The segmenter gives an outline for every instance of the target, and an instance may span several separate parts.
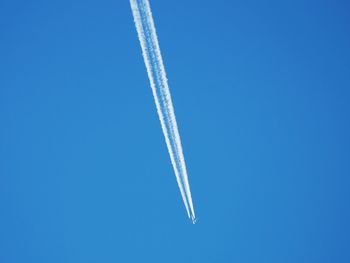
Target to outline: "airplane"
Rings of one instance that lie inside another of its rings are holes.
[[[197,218],[192,217],[191,220],[192,218],[192,222],[194,225],[197,221]]]

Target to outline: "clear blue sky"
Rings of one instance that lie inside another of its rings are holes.
[[[320,262],[350,262],[350,190],[350,104],[350,5],[345,1],[245,1],[203,0],[151,1],[152,8],[180,129],[198,223],[193,226],[187,217],[172,169],[157,115],[128,1],[34,1],[2,0],[0,4],[0,263],[111,262],[237,262],[241,263]]]

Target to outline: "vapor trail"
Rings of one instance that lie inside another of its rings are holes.
[[[151,86],[152,91],[154,98],[161,125],[177,181],[188,215],[192,220],[193,224],[195,221],[195,214],[188,180],[186,167],[182,149],[181,142],[177,126],[174,110],[168,85],[164,66],[158,42],[149,2],[148,0],[130,0],[131,7],[138,36],[141,46],[143,56]]]

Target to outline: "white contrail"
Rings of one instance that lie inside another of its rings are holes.
[[[168,85],[164,66],[158,42],[149,2],[148,0],[130,0],[131,7],[142,51],[143,56],[151,86],[161,125],[175,174],[177,181],[188,215],[192,220],[193,224],[195,221],[195,216],[190,189],[188,181],[187,172],[182,149],[181,142],[177,126],[174,110]]]

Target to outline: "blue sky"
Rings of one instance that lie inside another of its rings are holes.
[[[183,1],[151,1],[152,9],[180,130],[198,223],[193,226],[187,218],[169,158],[157,115],[128,1],[13,1],[2,0],[0,7],[0,262],[270,262],[350,262],[350,220],[349,202],[350,172],[349,107],[350,91],[350,29],[349,4],[345,1]]]

